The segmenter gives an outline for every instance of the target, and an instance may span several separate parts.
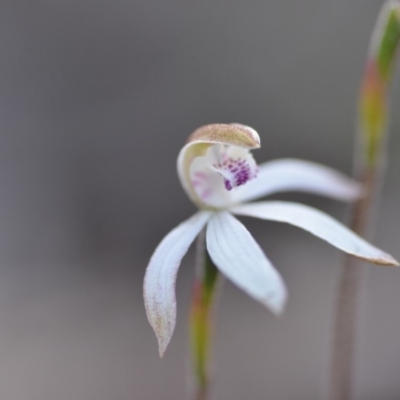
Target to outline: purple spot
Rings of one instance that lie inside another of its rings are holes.
[[[229,191],[231,191],[232,190],[232,186],[230,181],[226,179],[224,179],[225,188]]]

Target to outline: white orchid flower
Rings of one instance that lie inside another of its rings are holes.
[[[292,224],[309,232],[342,250],[361,259],[383,265],[393,266],[398,264],[395,259],[367,242],[328,215],[316,209],[297,203],[282,201],[266,201],[254,203],[244,203],[272,193],[295,190],[318,194],[345,201],[352,201],[361,195],[360,185],[337,171],[315,163],[293,159],[276,160],[258,166],[249,150],[260,148],[260,138],[256,131],[249,127],[237,124],[215,124],[201,127],[192,134],[178,156],[177,165],[178,173],[182,186],[192,200],[201,210],[167,234],[156,249],[147,268],[144,283],[144,299],[148,319],[157,336],[160,355],[164,353],[174,331],[176,320],[176,301],[175,292],[176,276],[181,260],[198,234],[206,226],[206,245],[208,253],[216,267],[230,280],[249,295],[277,314],[282,313],[287,297],[287,291],[281,276],[268,259],[245,227],[232,214],[247,216]]]

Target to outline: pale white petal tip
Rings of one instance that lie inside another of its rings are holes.
[[[266,304],[270,311],[277,316],[281,316],[284,313],[286,305],[286,295],[284,296],[276,296],[268,299]]]
[[[282,280],[281,282],[281,287],[277,290],[269,294],[264,303],[269,310],[274,314],[277,316],[281,316],[285,310],[286,305],[287,301],[287,290]]]
[[[159,357],[162,359],[166,351],[170,341],[170,339],[160,335],[159,337],[157,334],[158,345]]]
[[[174,318],[170,321],[164,319],[163,316],[157,315],[157,310],[153,310],[156,312],[150,312],[149,307],[148,309],[148,304],[145,304],[146,308],[147,316],[149,322],[156,336],[158,344],[158,350],[160,358],[162,358],[171,340],[173,333],[175,325],[175,320]]]
[[[400,265],[400,264],[395,258],[388,254],[382,252],[379,256],[371,257],[372,258],[359,256],[357,257],[365,261],[366,261],[382,266],[395,267],[399,267]]]

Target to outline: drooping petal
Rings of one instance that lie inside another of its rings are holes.
[[[260,248],[246,228],[234,217],[227,212],[220,212],[215,214],[210,220],[207,226],[206,243],[207,241],[207,249],[211,258],[220,271],[234,283],[252,297],[266,306],[275,313],[281,313],[284,307],[286,301],[287,293],[285,286],[281,277]]]
[[[146,271],[144,282],[144,298],[147,317],[151,325],[154,330],[158,340],[160,357],[163,355],[172,336],[176,321],[176,309],[175,286],[177,273],[181,260],[186,253],[189,247],[203,227],[204,227],[211,215],[209,212],[201,211],[179,225],[168,234],[164,238],[158,246],[152,256]]]
[[[278,201],[267,201],[233,207],[230,211],[235,214],[254,217],[262,219],[288,223],[294,225],[307,231],[328,242],[334,246],[361,259],[377,264],[389,266],[398,266],[399,264],[393,257],[372,245],[360,237],[343,225],[328,215],[316,209],[297,203]]]
[[[294,159],[281,159],[261,164],[259,168],[257,179],[249,182],[243,187],[236,190],[234,194],[234,199],[236,203],[246,202],[252,200],[277,192],[292,191],[299,191],[319,194],[340,200],[349,201],[356,200],[361,194],[361,187],[358,183],[335,170],[319,164],[302,160]]]
[[[199,195],[195,188],[193,173],[191,169],[191,165],[194,159],[200,157],[205,157],[210,147],[214,145],[232,146],[244,149],[252,149],[260,147],[260,139],[256,131],[249,127],[238,124],[213,124],[204,126],[196,130],[189,138],[186,145],[182,149],[179,154],[177,162],[177,169],[179,178],[185,191],[191,200],[200,208],[216,208],[220,207],[210,203]],[[222,183],[222,188],[224,188],[223,183],[223,179],[221,179]],[[219,185],[215,188],[219,190]],[[220,170],[221,176],[223,171]]]

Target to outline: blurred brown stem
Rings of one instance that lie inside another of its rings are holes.
[[[331,370],[329,396],[327,400],[350,400],[353,394],[355,346],[357,331],[357,317],[358,303],[360,295],[360,289],[362,281],[362,271],[360,261],[351,256],[346,256],[342,269],[338,285],[338,296],[336,305],[333,335],[333,341],[331,359]],[[362,179],[365,195],[354,204],[351,214],[350,226],[352,230],[361,236],[365,236],[367,227],[372,209],[376,178],[376,172],[372,169],[365,169]]]

